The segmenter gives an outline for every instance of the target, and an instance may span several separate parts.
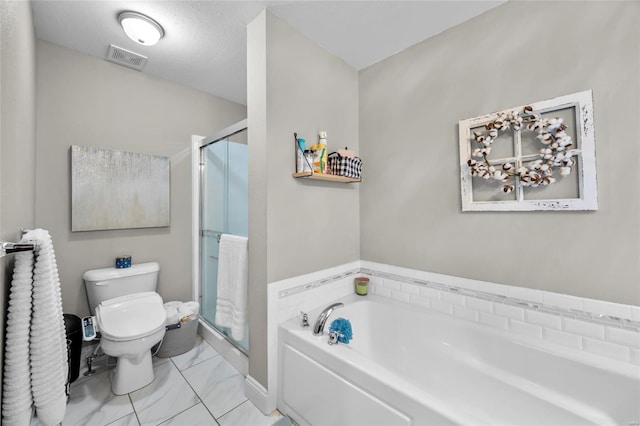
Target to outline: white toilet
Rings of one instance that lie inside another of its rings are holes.
[[[83,276],[88,296],[91,313],[95,313],[97,329],[101,334],[101,347],[106,354],[118,358],[117,364],[112,382],[112,392],[117,395],[126,394],[145,386],[153,381],[154,376],[150,349],[164,337],[166,312],[163,306],[163,300],[156,292],[159,265],[155,261],[131,266],[123,269],[107,268],[87,271]]]

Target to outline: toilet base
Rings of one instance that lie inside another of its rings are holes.
[[[133,358],[119,357],[117,363],[112,382],[112,392],[117,395],[124,395],[139,389],[151,383],[154,379],[154,375],[150,350],[146,350],[140,357]]]

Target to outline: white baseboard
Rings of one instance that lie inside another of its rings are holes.
[[[247,374],[245,381],[245,395],[263,414],[268,415],[276,409],[277,403],[277,396],[275,391],[268,392],[260,383]]]

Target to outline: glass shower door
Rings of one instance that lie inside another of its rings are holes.
[[[248,146],[246,142],[247,129],[226,138],[201,147],[201,163],[202,167],[201,182],[200,249],[201,289],[201,317],[209,324],[225,335],[234,344],[244,351],[248,351],[248,326],[243,341],[235,341],[231,336],[230,329],[215,324],[217,293],[218,261],[220,235],[223,233],[248,237]]]

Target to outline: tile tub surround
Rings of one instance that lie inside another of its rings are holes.
[[[626,363],[640,365],[640,307],[595,300],[537,290],[477,281],[463,278],[362,261],[359,274],[370,278],[370,292],[376,295],[435,310],[451,315],[508,331],[518,335],[531,337],[547,343]]]
[[[526,335],[556,345],[579,350],[624,362],[640,365],[640,307],[607,302],[538,290],[480,281],[361,260],[270,284],[268,289],[269,307],[269,347],[275,357],[277,345],[277,324],[300,315],[300,311],[307,312],[327,305],[336,299],[354,293],[353,279],[357,276],[370,277],[369,291],[380,296],[431,309],[486,325],[503,329],[521,335]],[[308,318],[312,325],[315,318]]]
[[[536,342],[587,357],[599,356],[609,360],[620,361],[630,368],[640,364],[640,307],[607,302],[543,291],[475,280],[360,260],[276,282],[269,283],[267,292],[268,302],[268,389],[261,388],[247,379],[246,386],[255,390],[250,399],[266,413],[276,408],[277,380],[278,324],[295,317],[301,318],[301,311],[308,312],[321,308],[340,298],[355,292],[353,279],[357,276],[370,277],[369,291],[373,294],[434,310],[514,333],[518,338],[527,337]],[[312,326],[315,319],[310,316],[309,321]]]

